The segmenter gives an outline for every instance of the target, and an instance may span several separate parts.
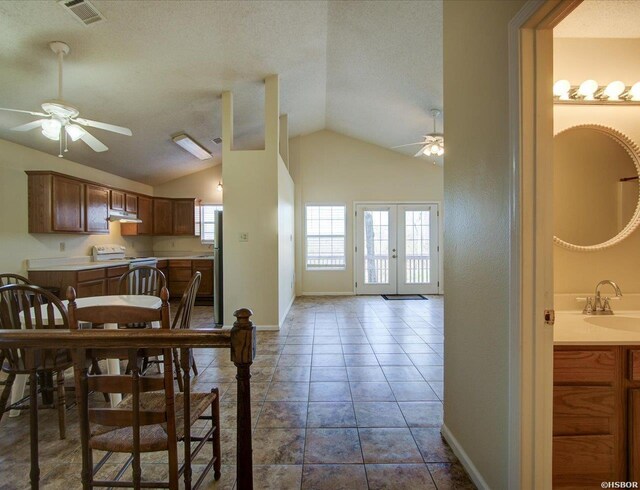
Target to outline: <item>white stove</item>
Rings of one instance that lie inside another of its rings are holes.
[[[120,245],[97,245],[93,247],[93,260],[98,262],[107,261],[129,261],[129,268],[131,268],[142,265],[146,265],[155,267],[157,264],[157,259],[154,257],[136,257],[126,256],[125,247]]]

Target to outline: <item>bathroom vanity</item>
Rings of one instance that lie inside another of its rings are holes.
[[[608,316],[592,316],[574,312],[558,312],[554,337],[553,448],[553,488],[600,488],[602,481],[640,481],[640,312],[621,312]]]

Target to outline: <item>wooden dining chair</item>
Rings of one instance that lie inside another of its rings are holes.
[[[196,272],[191,279],[184,292],[175,315],[170,328],[186,329],[190,328],[192,315],[195,301],[201,281],[202,275],[200,272]],[[180,369],[180,361],[177,349],[173,349],[173,356],[175,372],[180,392],[184,391],[184,387]],[[157,350],[147,350],[145,353],[145,360],[143,364],[143,371],[146,371],[148,365],[161,362],[157,359],[162,353]],[[195,359],[191,356],[190,368],[197,377],[198,371]],[[156,357],[152,361],[150,357]]]
[[[34,284],[26,278],[20,275],[11,273],[2,273],[0,276],[0,287],[5,286],[11,284],[16,284],[30,285]]]
[[[167,281],[163,272],[155,266],[135,266],[121,276],[118,283],[118,288],[119,294],[144,295],[159,296],[161,289],[167,287]]]
[[[37,438],[37,376],[55,372],[57,383],[57,398],[53,407],[57,407],[60,439],[65,439],[65,400],[64,371],[72,366],[72,359],[69,351],[65,349],[50,349],[33,352],[27,352],[21,349],[3,349],[4,362],[1,370],[8,375],[6,384],[0,397],[0,415],[7,410],[7,404],[16,375],[22,374],[29,375],[30,392],[29,403],[31,426],[31,437]],[[62,302],[51,293],[36,286],[24,284],[11,284],[0,287],[0,329],[69,329],[67,310]]]
[[[220,476],[219,392],[215,388],[209,393],[174,393],[172,348],[161,349],[165,369],[161,375],[149,376],[143,375],[141,367],[142,360],[141,351],[136,349],[111,350],[82,347],[74,351],[74,367],[79,394],[78,401],[83,464],[82,476],[83,488],[104,487],[163,488],[178,489],[179,476],[183,475],[185,488],[198,488],[212,467],[216,481]],[[78,308],[75,302],[75,290],[68,288],[70,328],[77,331],[79,322],[102,323],[130,323],[159,322],[161,328],[170,329],[169,294],[166,288],[161,289],[162,308],[157,309],[134,307],[103,306]],[[169,475],[168,481],[142,481],[141,453],[167,451]],[[121,357],[125,352],[132,371],[121,375],[90,375],[89,368],[92,357]],[[96,480],[96,473],[114,452],[131,454],[114,480]],[[90,407],[88,394],[90,390],[126,394],[125,398],[114,408]],[[192,461],[208,441],[212,443],[212,455],[196,483],[192,485]],[[191,436],[191,427],[199,419],[211,420],[211,426],[203,436]],[[105,456],[93,467],[93,450],[105,451]],[[130,465],[132,469],[132,482],[126,482],[119,480]],[[178,444],[184,441],[184,463],[178,464]],[[128,334],[122,330],[108,330],[105,335],[119,336]],[[188,381],[189,374],[187,369],[184,377]],[[204,415],[209,408],[212,415]],[[199,444],[192,448],[194,442]]]

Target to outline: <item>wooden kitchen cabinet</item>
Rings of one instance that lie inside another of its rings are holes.
[[[119,281],[122,275],[128,272],[129,268],[128,266],[119,266],[115,267],[111,267],[106,269],[107,275],[107,294],[112,295],[116,295],[120,294],[119,287]]]
[[[171,199],[157,198],[153,198],[153,235],[173,235],[173,202]]]
[[[85,232],[85,199],[84,195],[85,189],[83,183],[70,179],[54,175],[52,178],[52,217],[53,221],[52,230],[59,232]]]
[[[183,294],[187,287],[192,275],[192,260],[178,259],[176,260],[169,260],[169,290],[172,298],[179,298]]]
[[[195,215],[196,199],[177,199],[173,201],[173,235],[182,235],[195,236]]]
[[[28,271],[28,277],[33,283],[43,287],[54,287],[60,289],[60,295],[62,299],[66,299],[66,291],[69,286],[73,287],[76,291],[77,297],[100,296],[110,294],[119,294],[117,290],[117,283],[121,275],[128,271],[128,265],[122,266],[98,267],[74,271]]]
[[[137,216],[142,222],[137,224],[135,223],[121,223],[121,236],[153,235],[153,199],[145,196],[137,196]]]
[[[115,190],[110,190],[110,209],[118,211],[125,211],[125,193],[121,191]]]
[[[129,213],[137,213],[138,209],[138,196],[133,194],[128,194],[128,192],[125,196],[125,211]]]
[[[88,184],[86,186],[86,203],[85,207],[86,211],[86,231],[90,233],[96,233],[105,234],[109,232],[109,189]]]
[[[200,286],[198,290],[197,297],[202,298],[208,297],[209,298],[213,298],[213,260],[192,260],[192,275],[199,271],[202,274]]]

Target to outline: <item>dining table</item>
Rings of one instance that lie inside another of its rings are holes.
[[[78,298],[75,301],[78,309],[89,307],[108,306],[119,306],[140,307],[152,309],[160,309],[162,305],[162,301],[160,297],[148,295],[108,295],[106,296],[97,296]],[[28,375],[17,375],[12,387],[11,396],[11,404],[16,403],[23,398]],[[120,374],[120,359],[107,359],[107,374]],[[122,399],[122,394],[110,394],[110,403],[112,407],[117,406]],[[63,325],[64,321],[60,312],[56,308],[54,320],[56,325]],[[118,329],[118,323],[104,323],[103,329]],[[25,328],[24,316],[27,310],[20,313],[20,317],[22,328]],[[15,417],[20,414],[20,410],[10,410],[10,417]],[[34,306],[28,311],[32,319],[35,319],[35,315]],[[152,327],[159,327],[158,322],[153,322]],[[64,300],[63,303],[68,308],[68,301]],[[45,309],[47,305],[43,305],[39,308]]]

